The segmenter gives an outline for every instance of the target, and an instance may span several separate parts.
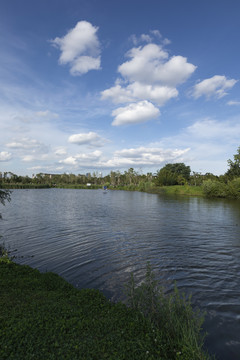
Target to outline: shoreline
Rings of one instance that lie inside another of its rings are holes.
[[[25,359],[84,359],[134,359],[138,360],[145,359],[180,359],[184,360],[205,359],[211,358],[203,349],[203,342],[199,343],[195,349],[191,348],[188,339],[183,338],[173,346],[165,335],[165,330],[155,326],[149,319],[145,317],[137,310],[128,307],[122,303],[111,303],[99,290],[89,289],[76,289],[65,280],[58,275],[50,272],[42,273],[26,265],[20,265],[13,262],[7,256],[0,258],[0,284],[1,288],[0,307],[0,359],[7,359]],[[189,331],[190,336],[194,338],[192,331]]]

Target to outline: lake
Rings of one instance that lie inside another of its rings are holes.
[[[209,333],[206,339],[206,345],[210,352],[216,353],[218,359],[239,359],[240,349],[240,201],[214,200],[195,197],[180,196],[176,197],[136,192],[109,191],[105,194],[102,190],[40,189],[36,190],[12,190],[12,201],[0,209],[4,219],[0,222],[0,233],[7,249],[16,250],[17,262],[27,264],[42,271],[54,271],[78,288],[86,287],[100,289],[109,298],[115,301],[124,300],[123,289],[132,271],[139,283],[143,279],[147,262],[150,262],[160,284],[164,284],[168,290],[172,288],[173,281],[177,281],[178,288],[188,294],[192,294],[192,303],[207,313],[203,328]]]

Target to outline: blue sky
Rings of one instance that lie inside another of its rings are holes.
[[[125,171],[131,167],[140,172],[155,172],[167,163],[182,162],[190,166],[192,171],[204,173],[209,172],[219,175],[227,171],[227,160],[233,157],[240,143],[240,85],[239,81],[240,49],[239,35],[240,31],[240,2],[236,0],[181,0],[150,0],[146,1],[138,0],[119,1],[111,0],[13,0],[0,2],[0,172],[10,171],[20,175],[30,175],[38,173],[73,173],[100,172],[107,175],[111,170]]]

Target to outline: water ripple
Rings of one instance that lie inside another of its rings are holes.
[[[210,200],[191,197],[168,197],[134,192],[112,191],[103,196],[102,191],[45,189],[41,190],[13,190],[11,203],[4,207],[2,212],[4,219],[1,223],[1,232],[6,245],[13,249],[17,248],[19,256],[18,262],[25,263],[44,271],[55,271],[77,287],[91,287],[100,289],[113,300],[123,299],[123,286],[129,278],[130,273],[134,272],[137,282],[142,282],[147,261],[150,261],[160,284],[164,284],[169,292],[173,285],[172,281],[176,280],[179,288],[192,296],[193,304],[207,312],[205,327],[209,334],[206,339],[209,350],[215,352],[220,359],[237,359],[240,352],[240,307],[239,303],[240,293],[240,241],[239,226],[235,226],[240,223],[240,210],[239,203],[222,200]]]

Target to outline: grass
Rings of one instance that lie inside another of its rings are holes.
[[[0,183],[0,188],[3,189],[41,189],[48,188],[52,187],[48,184],[34,184],[28,183],[30,184],[15,183],[17,184]]]
[[[179,185],[176,185],[172,186],[166,186],[162,187],[164,193],[171,195],[170,194],[184,195],[195,196],[204,196],[203,191],[201,186],[180,185]]]
[[[184,335],[177,338],[173,332],[172,336],[177,340],[168,339],[170,332],[160,324],[159,320],[155,321],[138,306],[128,307],[121,303],[111,303],[98,290],[84,289],[78,290],[54,273],[42,273],[28,266],[16,264],[6,257],[6,252],[0,259],[0,360],[32,359],[36,360],[61,359],[98,359],[134,359],[138,360],[145,359],[206,359],[210,358],[201,350],[202,343],[196,345],[194,349],[189,343],[189,338],[184,336],[185,332],[184,327],[193,315],[187,317],[180,330]],[[197,330],[190,326],[190,332]],[[177,311],[181,308],[185,314],[182,304]],[[179,321],[184,321],[182,316]],[[193,336],[195,342],[197,337]]]

